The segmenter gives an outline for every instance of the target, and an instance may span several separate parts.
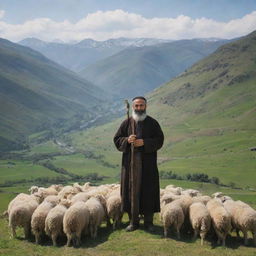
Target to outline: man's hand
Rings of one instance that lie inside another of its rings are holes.
[[[136,139],[134,142],[134,147],[139,147],[144,145],[144,140],[142,139]]]
[[[136,138],[136,135],[130,135],[128,138],[128,143],[130,143],[130,144],[135,142]]]

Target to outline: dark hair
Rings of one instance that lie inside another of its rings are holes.
[[[147,102],[147,101],[145,97],[141,96],[137,96],[133,98],[132,101],[136,100],[137,99],[141,99],[145,101],[146,104]]]

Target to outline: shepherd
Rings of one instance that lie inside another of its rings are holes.
[[[127,119],[122,122],[114,137],[114,142],[117,149],[122,152],[121,185],[122,211],[128,213],[130,224],[126,227],[126,231],[133,231],[139,228],[140,216],[143,216],[144,220],[144,228],[149,231],[154,231],[153,220],[154,213],[160,211],[160,200],[159,175],[157,165],[157,151],[162,147],[164,140],[164,136],[161,128],[158,122],[153,118],[147,115],[146,111],[147,105],[147,99],[141,96],[138,96],[132,99],[132,116],[129,118],[129,105],[127,112]]]

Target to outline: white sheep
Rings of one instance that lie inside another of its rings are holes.
[[[41,237],[44,233],[45,227],[45,220],[49,212],[52,208],[56,206],[56,203],[52,202],[44,201],[37,207],[32,216],[31,221],[31,226],[32,232],[35,236],[36,241],[37,245],[40,241],[41,239]]]
[[[60,192],[62,190],[63,186],[62,184],[53,184],[49,187],[52,188],[53,188],[58,192]]]
[[[175,187],[172,185],[168,185],[165,187],[165,191],[168,192],[170,192],[176,195],[181,195],[181,194],[183,190],[181,187]]]
[[[168,233],[168,229],[172,226],[176,230],[177,234],[177,238],[180,239],[180,229],[184,221],[184,216],[183,211],[180,205],[177,201],[173,201],[173,202],[166,204],[162,204],[161,206],[161,210],[160,214],[161,220],[163,224],[164,231],[164,235],[167,239]]]
[[[164,203],[166,204],[171,202],[175,200],[180,198],[180,196],[173,193],[169,191],[165,191],[161,197],[160,198],[160,202],[161,204]]]
[[[103,206],[98,198],[92,197],[90,199],[85,202],[85,204],[88,210],[89,210],[90,216],[89,224],[90,232],[92,238],[96,238],[97,236],[97,232],[98,228],[106,217],[106,213]]]
[[[22,193],[18,194],[14,199],[12,199],[8,205],[7,213],[9,216],[10,211],[13,206],[14,205],[18,203],[16,202],[21,202],[30,201],[31,199],[35,199],[38,203],[42,200],[40,198],[33,195],[29,195],[24,193]]]
[[[64,186],[58,193],[58,197],[61,199],[67,199],[69,197],[70,200],[71,198],[69,196],[73,196],[82,191],[77,187],[75,187],[68,185],[66,186]]]
[[[33,194],[41,199],[41,203],[47,196],[54,195],[58,195],[58,193],[55,188],[52,187],[46,188],[41,187],[37,189],[39,190]]]
[[[33,213],[38,206],[38,202],[37,201],[34,197],[31,197],[26,200],[17,201],[17,200],[13,203],[8,212],[9,218],[9,226],[12,231],[12,236],[16,238],[16,227],[23,227],[25,236],[25,239],[28,239],[31,233],[31,218]]]
[[[89,225],[90,213],[87,207],[84,202],[80,201],[79,201],[70,206],[70,207],[66,212],[63,219],[63,230],[67,237],[67,246],[71,246],[71,241],[73,244],[73,246],[79,246],[81,243],[81,236],[82,232],[87,233],[87,230]]]
[[[212,197],[215,198],[219,198],[225,195],[221,192],[216,192],[212,194]]]
[[[230,232],[231,228],[231,217],[227,210],[226,210],[221,202],[217,199],[211,199],[207,204],[207,208],[210,214],[212,221],[213,226],[216,233],[218,237],[218,243],[219,245],[222,239],[222,245],[225,246],[225,240],[228,233]]]
[[[90,197],[87,192],[79,192],[79,193],[73,196],[71,200],[71,204],[75,204],[73,203],[80,201],[86,202]]]
[[[64,235],[63,228],[63,219],[65,214],[67,210],[67,207],[61,204],[59,204],[50,210],[45,220],[45,232],[52,240],[54,246],[57,246],[57,238],[63,235]]]
[[[201,196],[201,194],[198,190],[192,189],[185,189],[187,190],[183,190],[181,194],[187,196],[196,197],[197,196]]]
[[[51,196],[47,196],[44,200],[43,202],[49,202],[55,204],[55,205],[59,203],[60,201],[59,197],[55,195],[49,195]]]
[[[37,186],[31,186],[28,191],[32,194],[35,194],[33,193],[38,192],[39,187]]]
[[[109,194],[107,199],[106,201],[107,213],[109,218],[112,219],[113,223],[113,229],[114,229],[120,226],[122,220],[123,214],[123,212],[121,208],[121,198],[120,191],[118,190],[114,190],[113,192]]]
[[[232,224],[233,228],[235,228],[237,232],[237,236],[239,236],[239,231],[240,229],[243,233],[244,237],[244,244],[247,245],[248,243],[248,231],[252,231],[254,244],[256,247],[256,211],[247,204],[243,202],[239,201],[227,200],[224,202],[224,206],[230,214],[231,216]]]
[[[190,204],[189,212],[189,216],[192,227],[194,231],[194,238],[195,240],[197,236],[199,232],[200,233],[201,241],[201,245],[203,245],[205,237],[209,230],[211,225],[211,218],[209,213],[206,207],[203,203],[199,202],[196,202],[191,205]]]
[[[205,206],[212,198],[210,196],[204,195],[202,196],[197,196],[192,198],[193,202],[195,203],[196,202],[200,202],[204,204]]]

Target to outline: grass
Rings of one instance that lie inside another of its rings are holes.
[[[0,175],[1,183],[3,183],[6,181],[16,181],[26,179],[32,179],[43,177],[55,177],[60,176],[60,175],[42,166],[35,164],[34,164],[30,161],[26,161],[6,160],[0,160]]]
[[[85,175],[91,173],[97,173],[103,176],[108,176],[113,177],[118,172],[116,168],[109,168],[102,165],[98,160],[94,159],[88,159],[83,156],[84,155],[78,154],[74,154],[76,155],[59,156],[54,158],[52,162],[55,166],[61,168],[61,167],[67,170],[71,173],[79,175]]]

